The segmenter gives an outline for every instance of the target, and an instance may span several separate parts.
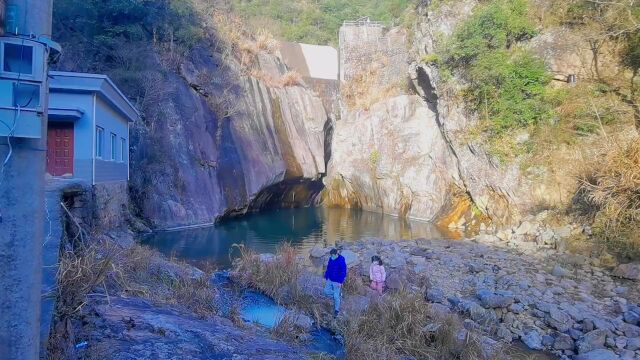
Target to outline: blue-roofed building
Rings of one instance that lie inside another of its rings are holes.
[[[54,177],[84,180],[93,185],[110,182],[126,182],[129,178],[129,124],[139,118],[140,114],[110,79],[106,75],[52,71],[49,74],[49,118],[47,136],[47,173]]]

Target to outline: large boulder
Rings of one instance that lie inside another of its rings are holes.
[[[449,188],[458,178],[457,163],[439,127],[435,109],[431,108],[418,95],[401,95],[376,103],[366,111],[348,111],[335,123],[331,153],[327,176],[323,180],[326,186],[323,198],[324,203],[330,206],[349,207],[431,220],[435,218],[449,199]]]
[[[109,304],[105,303],[96,304],[88,316],[82,318],[87,327],[99,335],[91,338],[90,346],[100,349],[100,359],[238,359],[308,359],[304,349],[291,344],[273,339],[266,333],[253,327],[237,327],[230,320],[216,316],[211,316],[206,319],[199,318],[190,313],[178,308],[160,306],[139,298],[131,297],[127,298],[112,296]]]
[[[396,253],[389,257],[387,261],[387,265],[391,268],[399,268],[405,266],[407,262],[407,257],[405,254],[401,253]]]
[[[623,317],[624,315],[624,321],[628,323],[634,325],[638,325],[636,324],[640,323],[640,314],[637,313],[629,310],[629,311],[624,312]]]
[[[633,280],[640,280],[640,264],[632,263],[624,264],[620,265],[613,271],[613,275],[621,278]]]
[[[350,250],[342,250],[340,253],[345,259],[347,266],[351,267],[359,263],[359,258],[358,254]]]
[[[557,265],[553,268],[552,273],[552,275],[558,277],[568,277],[570,274],[570,272],[562,267],[558,265]]]
[[[604,348],[605,343],[606,339],[607,331],[601,329],[597,329],[583,335],[576,343],[577,351],[581,354],[590,352],[594,350]]]
[[[537,225],[533,223],[528,221],[524,221],[515,231],[516,236],[517,235],[532,235],[536,233],[537,229]]]
[[[397,272],[393,272],[387,276],[386,283],[387,288],[394,290],[399,290],[403,289],[405,285],[405,281]]]
[[[565,332],[569,330],[573,325],[573,321],[569,315],[565,312],[555,307],[553,307],[549,312],[546,318],[547,323],[554,328],[561,332]]]
[[[626,349],[629,350],[633,351],[640,350],[640,337],[635,337],[637,338],[631,338],[627,340],[627,342]]]
[[[322,247],[318,245],[315,245],[310,251],[310,256],[314,258],[320,258],[324,256],[328,253],[327,249]]]
[[[426,300],[433,303],[444,303],[445,299],[445,295],[441,288],[431,288],[427,290],[426,295]]]
[[[560,333],[555,339],[553,344],[553,348],[557,350],[573,350],[574,348],[574,342],[570,335]]]
[[[574,360],[618,360],[619,358],[615,353],[609,350],[602,349],[598,349],[586,353],[580,354],[574,357]]]
[[[537,330],[532,330],[527,332],[523,335],[521,339],[524,344],[531,349],[536,350],[542,350],[543,348],[542,341],[542,337]]]
[[[286,314],[291,320],[295,326],[300,328],[306,331],[309,331],[312,327],[314,322],[313,321],[310,317],[298,311],[288,311]]]
[[[514,297],[512,293],[504,291],[499,293],[495,293],[487,289],[479,289],[476,293],[477,298],[480,300],[482,306],[486,308],[505,308],[509,306],[514,303]]]
[[[640,337],[640,327],[627,323],[623,323],[617,326],[617,328],[625,334],[625,336],[632,338],[635,337]]]
[[[225,64],[224,56],[205,46],[197,46],[183,54],[179,74],[172,71],[164,71],[157,61],[158,56],[146,56],[151,63],[147,72],[158,75],[159,88],[156,100],[162,105],[145,112],[147,124],[153,124],[153,129],[140,123],[134,128],[138,136],[132,136],[131,161],[137,171],[132,171],[129,185],[136,196],[141,213],[155,229],[185,225],[210,223],[221,216],[243,212],[246,208],[259,209],[267,202],[289,202],[295,192],[295,205],[308,205],[314,200],[321,187],[305,192],[296,190],[283,183],[289,177],[315,181],[325,173],[325,132],[329,117],[321,99],[304,86],[273,87],[267,82],[242,74],[237,66]],[[259,63],[261,70],[275,69],[273,79],[286,72],[279,57],[262,54]],[[272,197],[267,188],[279,185],[287,193]]]

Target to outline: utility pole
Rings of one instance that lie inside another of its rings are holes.
[[[0,49],[2,61],[0,65],[0,320],[0,357],[7,360],[38,359],[40,346],[39,331],[42,265],[42,245],[44,238],[44,188],[47,137],[48,63],[51,56],[59,52],[59,47],[51,40],[52,0],[0,0]]]

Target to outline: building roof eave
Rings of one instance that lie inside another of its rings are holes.
[[[79,73],[71,72],[52,71],[48,73],[51,78],[49,85],[50,89],[64,92],[87,93],[97,93],[102,98],[106,100],[131,122],[137,121],[141,117],[140,113],[108,76],[100,74]]]
[[[54,120],[57,119],[70,119],[74,121],[80,119],[84,115],[84,111],[80,109],[74,108],[48,108],[48,114],[49,118]]]

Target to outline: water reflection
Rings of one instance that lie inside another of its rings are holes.
[[[222,268],[230,266],[229,255],[233,244],[242,244],[260,253],[274,252],[279,244],[288,241],[303,253],[317,244],[324,246],[332,246],[341,241],[351,241],[372,238],[382,239],[459,238],[460,234],[451,233],[437,228],[431,223],[404,220],[382,214],[346,209],[304,208],[265,212],[227,221],[214,227],[157,233],[144,238],[142,242],[158,249],[167,255],[193,262],[212,262]]]

